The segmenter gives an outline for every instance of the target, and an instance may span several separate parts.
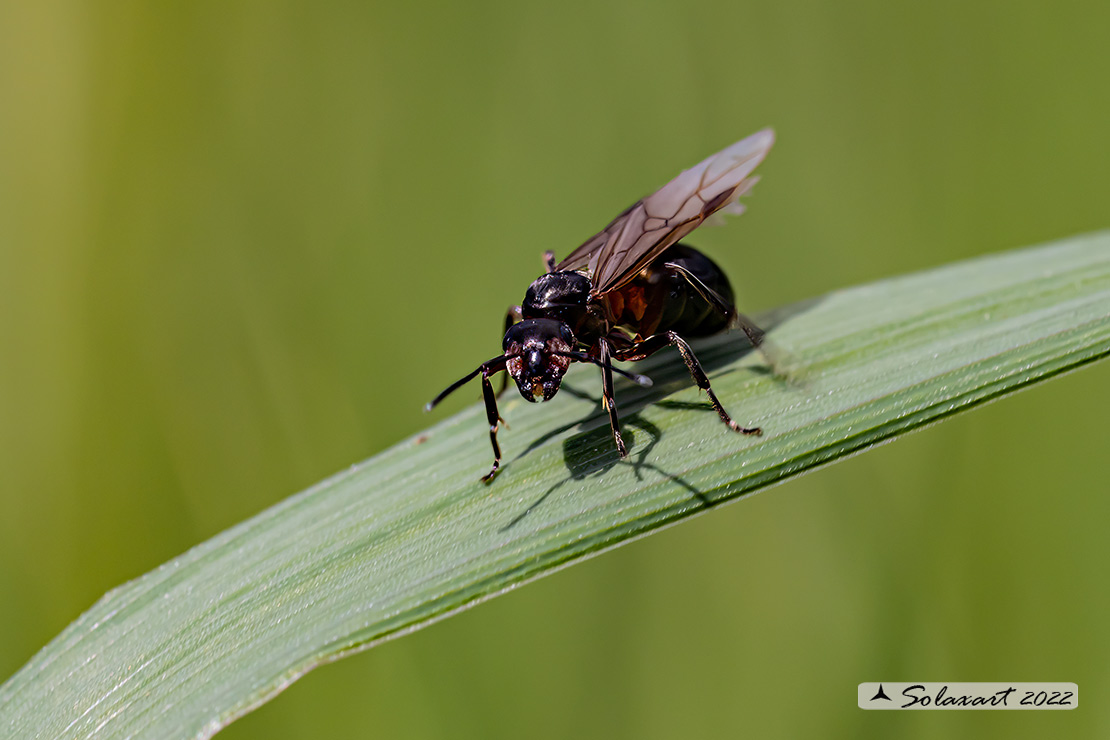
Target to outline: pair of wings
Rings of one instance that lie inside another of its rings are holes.
[[[717,211],[740,213],[744,209],[737,201],[759,178],[749,176],[765,156],[774,142],[772,129],[764,129],[709,157],[681,174],[657,191],[629,207],[600,232],[576,249],[555,267],[560,271],[586,270],[591,278],[594,296],[617,290],[632,279],[666,249],[679,241]]]

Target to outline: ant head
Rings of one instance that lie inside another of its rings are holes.
[[[523,320],[509,328],[504,337],[503,349],[507,357],[506,368],[524,398],[532,402],[549,400],[558,392],[562,379],[572,360],[564,354],[572,351],[576,343],[573,333],[568,325],[560,321],[540,318]]]

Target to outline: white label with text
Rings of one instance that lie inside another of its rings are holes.
[[[1073,709],[1078,706],[1078,686],[1074,683],[1042,682],[1009,683],[999,682],[876,682],[858,684],[858,707],[865,709]]]

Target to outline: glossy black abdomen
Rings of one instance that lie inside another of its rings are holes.
[[[610,298],[617,325],[625,327],[642,339],[671,329],[684,337],[708,336],[726,329],[735,312],[732,288],[722,270],[711,259],[692,247],[679,243],[667,249],[639,275]],[[709,300],[693,281],[720,297],[721,301]],[[677,265],[681,269],[677,270],[667,264]]]

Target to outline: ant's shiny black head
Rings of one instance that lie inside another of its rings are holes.
[[[536,318],[524,320],[510,327],[504,336],[503,349],[507,357],[506,368],[524,398],[532,402],[549,400],[558,392],[563,377],[571,362],[571,357],[566,355],[574,349],[576,341],[572,331],[566,323],[551,319]]]

